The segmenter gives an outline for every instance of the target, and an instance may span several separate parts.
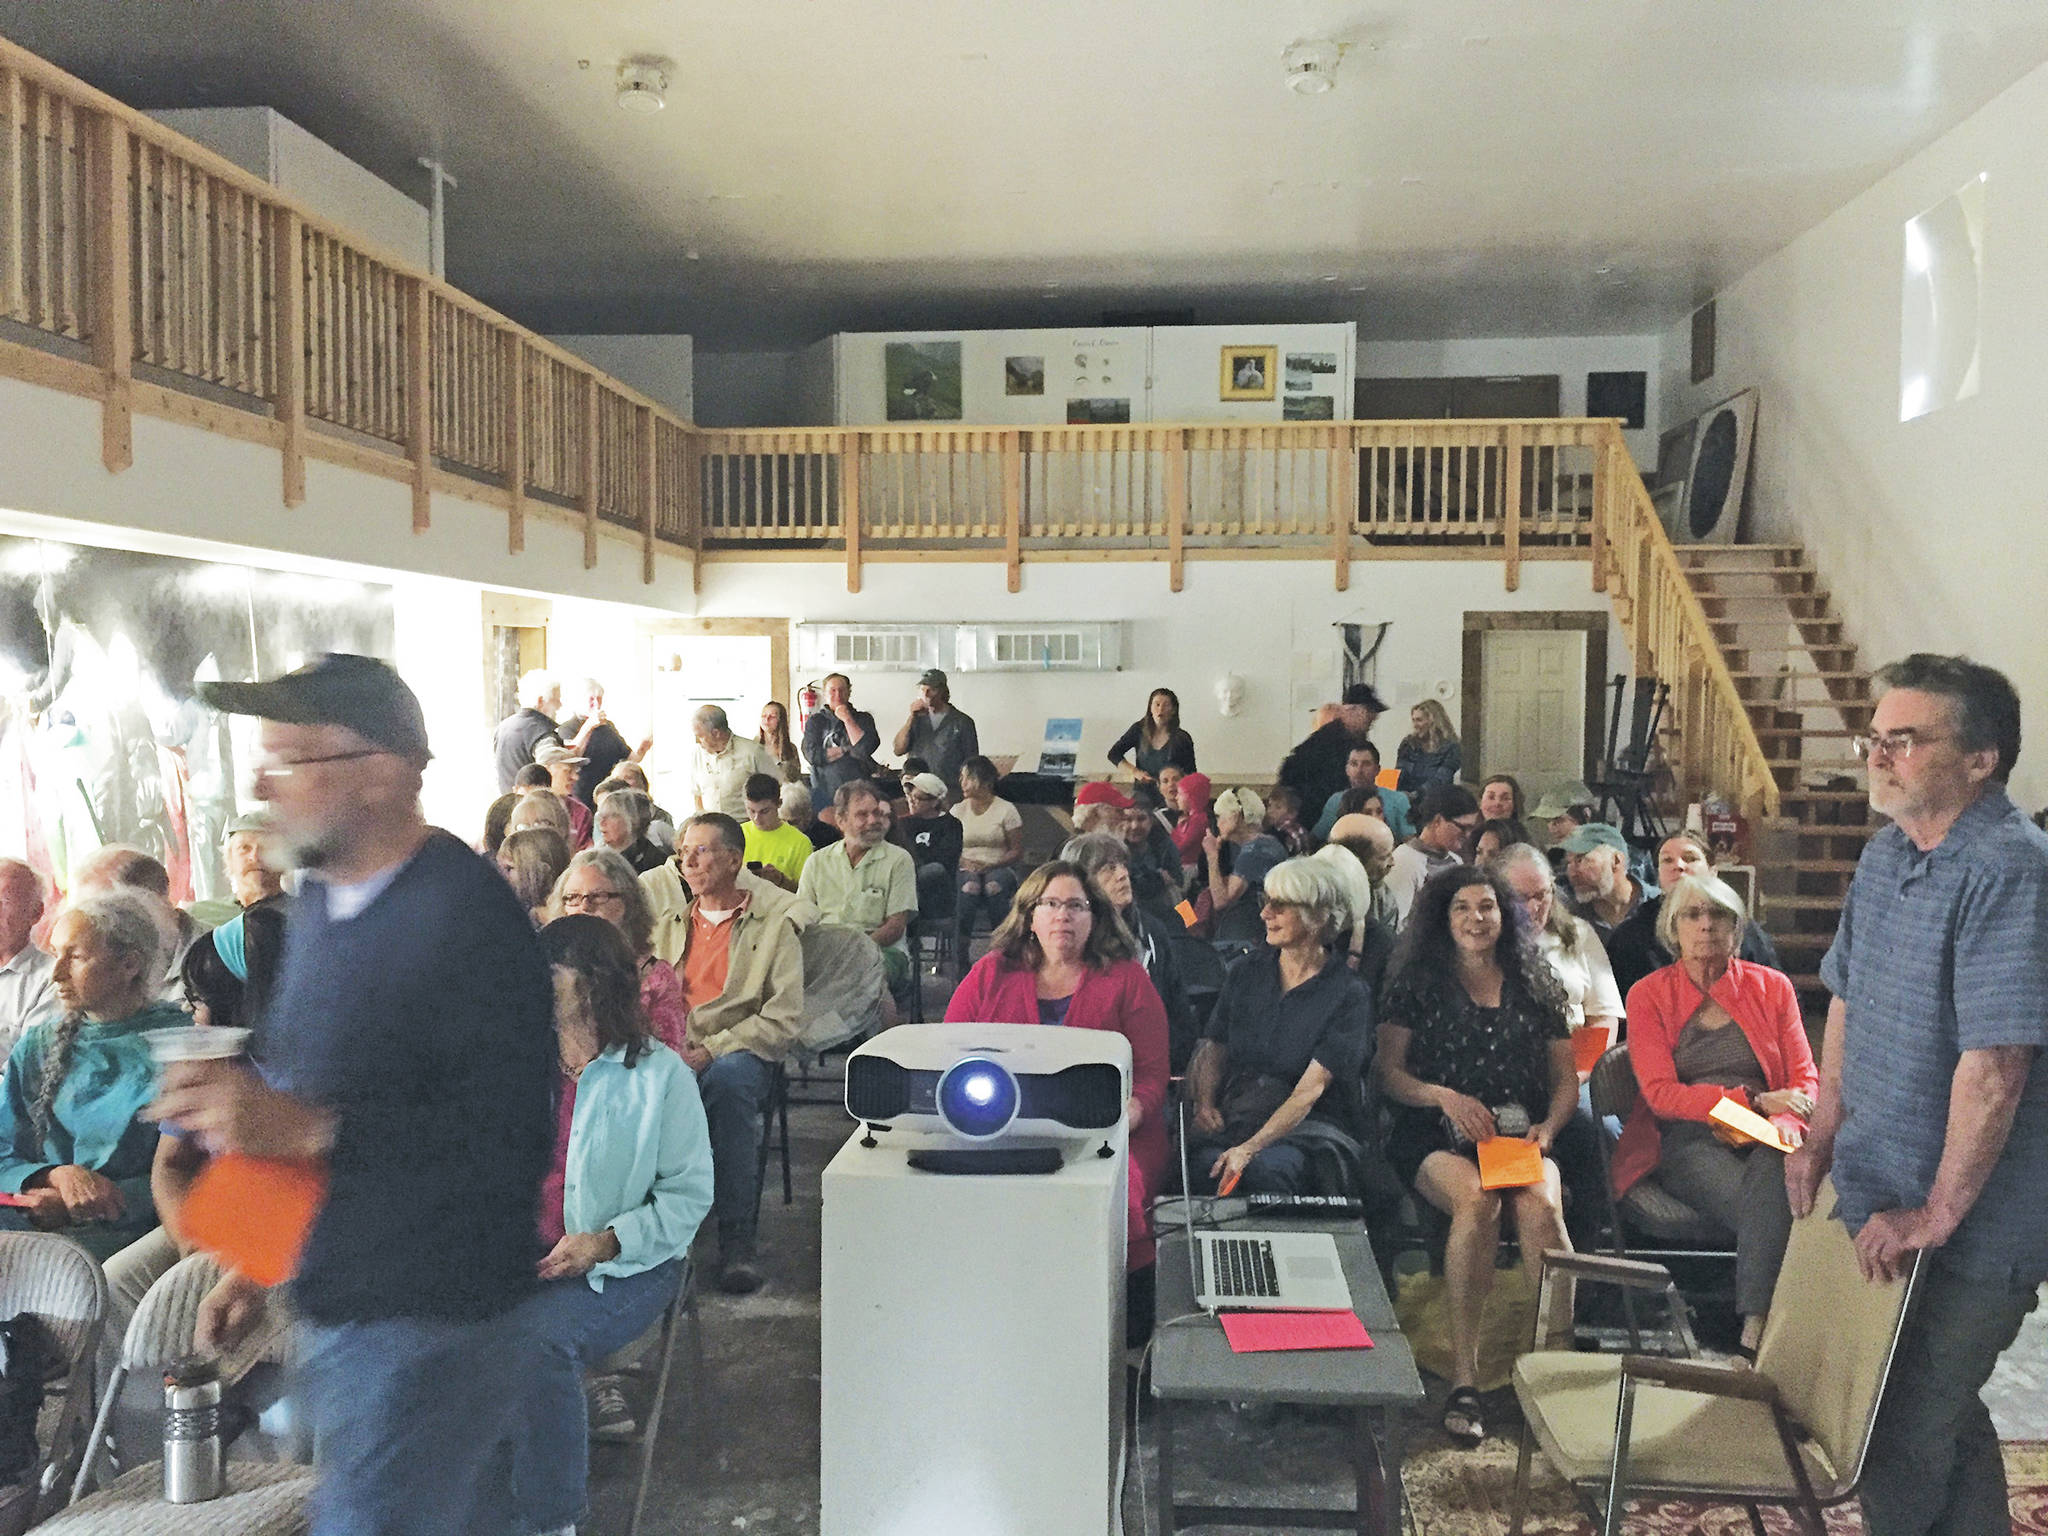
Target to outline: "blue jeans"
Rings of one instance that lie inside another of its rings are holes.
[[[474,1536],[506,1536],[514,1531],[509,1503],[510,1454],[524,1401],[537,1374],[538,1351],[514,1308],[484,1322],[462,1323],[412,1317],[336,1325],[306,1324],[297,1384],[314,1437],[320,1476],[312,1510],[311,1536],[414,1536],[423,1530]]]
[[[1311,1192],[1309,1162],[1305,1149],[1283,1140],[1254,1155],[1247,1164],[1234,1192],[1288,1194]],[[1189,1176],[1197,1188],[1187,1193],[1214,1193],[1219,1183],[1209,1172],[1214,1160],[1236,1143],[1219,1139],[1192,1142],[1189,1149]]]
[[[512,1487],[518,1531],[552,1531],[583,1518],[588,1478],[588,1427],[583,1372],[645,1333],[659,1318],[680,1287],[682,1264],[678,1258],[629,1277],[607,1277],[600,1293],[581,1277],[552,1281],[517,1311],[533,1339],[540,1364],[522,1391],[524,1426],[514,1461]]]
[[[763,1111],[773,1086],[775,1065],[747,1050],[735,1050],[715,1059],[698,1077],[714,1160],[714,1215],[722,1255],[730,1256],[750,1251],[754,1241],[758,1202],[758,1160]]]

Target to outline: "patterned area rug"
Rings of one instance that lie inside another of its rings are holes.
[[[1506,1531],[1514,1480],[1516,1441],[1492,1437],[1476,1450],[1461,1450],[1438,1441],[1411,1448],[1403,1472],[1413,1536],[1499,1536]],[[2048,1442],[2007,1442],[2003,1447],[2009,1484],[2014,1536],[2048,1536]],[[1672,1502],[1645,1510],[1631,1503],[1626,1529],[1635,1536],[1651,1533],[1666,1536],[1750,1536],[1749,1518],[1741,1506],[1712,1506]],[[1549,1470],[1540,1453],[1536,1456],[1525,1536],[1590,1536],[1594,1528],[1566,1485]],[[1828,1536],[1861,1536],[1865,1527],[1854,1503],[1827,1511]],[[1785,1511],[1765,1506],[1763,1519],[1773,1536],[1794,1536],[1800,1527]]]

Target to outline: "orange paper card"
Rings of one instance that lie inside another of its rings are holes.
[[[1377,774],[1375,780],[1376,786],[1383,789],[1399,789],[1399,768],[1382,768]]]
[[[1234,1353],[1371,1348],[1373,1343],[1356,1313],[1349,1311],[1259,1311],[1219,1313],[1219,1320]]]
[[[1176,905],[1174,909],[1175,914],[1181,919],[1185,927],[1192,928],[1197,920],[1197,915],[1194,907],[1191,902],[1184,900]]]
[[[1488,1189],[1524,1187],[1540,1183],[1543,1178],[1542,1153],[1535,1143],[1523,1139],[1497,1136],[1476,1143],[1482,1187]]]
[[[1710,1112],[1711,1119],[1751,1140],[1789,1154],[1794,1149],[1784,1137],[1777,1126],[1732,1098],[1723,1097]]]
[[[1570,1035],[1577,1073],[1583,1079],[1591,1073],[1609,1048],[1609,1028],[1605,1025],[1588,1025],[1575,1028]]]
[[[319,1163],[259,1159],[231,1153],[213,1157],[194,1180],[182,1209],[181,1223],[188,1238],[241,1273],[265,1286],[277,1285],[295,1275],[300,1255],[327,1192],[327,1170]]]

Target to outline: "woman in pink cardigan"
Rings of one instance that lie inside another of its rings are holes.
[[[1149,1222],[1150,1196],[1160,1188],[1168,1159],[1165,1109],[1168,1075],[1168,1029],[1163,1003],[1141,963],[1135,959],[1135,942],[1115,910],[1075,864],[1056,860],[1039,867],[1018,889],[1009,915],[993,933],[989,952],[968,971],[945,1011],[948,1022],[1036,1023],[1118,1031],[1130,1042],[1133,1092],[1127,1106],[1130,1156],[1128,1270],[1132,1331],[1142,1338],[1149,1330],[1155,1245]]]
[[[1795,1147],[1802,1139],[1818,1086],[1816,1067],[1791,982],[1776,970],[1735,958],[1747,917],[1740,898],[1727,884],[1709,875],[1684,877],[1667,895],[1658,919],[1659,939],[1679,959],[1634,985],[1627,1002],[1630,1056],[1642,1094],[1615,1152],[1612,1172],[1617,1196],[1653,1172],[1660,1187],[1736,1233],[1736,1307],[1743,1317],[1742,1350],[1752,1354],[1761,1335],[1792,1224],[1781,1153],[1726,1129],[1708,1118],[1721,1099],[1731,1098],[1771,1120]]]

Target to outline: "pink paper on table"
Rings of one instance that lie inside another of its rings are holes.
[[[1219,1318],[1234,1353],[1371,1348],[1373,1344],[1360,1319],[1351,1311],[1279,1311],[1220,1312]]]

